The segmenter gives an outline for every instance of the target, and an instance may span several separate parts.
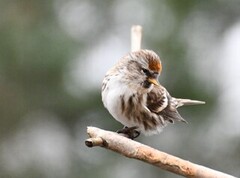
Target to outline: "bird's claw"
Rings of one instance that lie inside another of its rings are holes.
[[[140,135],[140,131],[135,130],[138,128],[136,126],[132,127],[127,127],[125,126],[124,128],[117,131],[117,133],[127,135],[127,137],[133,140],[139,136]]]

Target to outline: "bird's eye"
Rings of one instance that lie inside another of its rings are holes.
[[[148,69],[142,68],[142,70],[148,77],[150,75],[150,71]]]

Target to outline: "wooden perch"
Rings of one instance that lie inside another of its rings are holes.
[[[114,132],[107,131],[94,127],[88,127],[87,132],[90,138],[85,141],[85,144],[89,147],[100,146],[113,151],[121,154],[127,157],[140,160],[153,165],[169,171],[174,173],[180,175],[190,178],[234,178],[233,176],[217,171],[211,169],[200,165],[195,164],[177,157],[171,155],[140,143],[125,137]]]

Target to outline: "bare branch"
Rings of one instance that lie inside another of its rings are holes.
[[[139,25],[134,25],[133,27],[132,25],[131,32],[131,49],[132,53],[133,51],[137,51],[141,49],[141,45],[142,31],[142,27]]]
[[[140,160],[153,165],[174,173],[180,175],[190,178],[234,178],[233,176],[217,171],[211,169],[200,165],[195,164],[190,162],[171,155],[160,151],[153,148],[140,143],[113,132],[107,131],[94,127],[88,127],[87,132],[90,138],[85,141],[85,144],[89,147],[100,146],[113,151],[121,154],[127,157]]]

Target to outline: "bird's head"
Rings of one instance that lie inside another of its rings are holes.
[[[138,51],[129,53],[125,58],[126,60],[127,58],[127,66],[128,76],[130,76],[130,79],[133,84],[138,84],[142,85],[140,86],[147,89],[154,85],[159,85],[158,81],[158,77],[161,73],[162,69],[161,61],[158,55],[154,52],[150,50],[140,50]]]

